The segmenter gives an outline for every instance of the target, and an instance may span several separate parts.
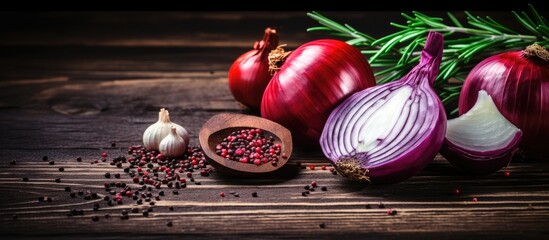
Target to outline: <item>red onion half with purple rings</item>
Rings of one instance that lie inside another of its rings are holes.
[[[320,143],[324,155],[329,159],[340,174],[353,181],[379,183],[394,183],[402,181],[411,177],[423,170],[434,158],[440,149],[444,139],[446,128],[446,116],[444,108],[432,85],[438,73],[443,49],[443,35],[435,32],[429,32],[425,46],[422,52],[420,63],[400,80],[368,88],[354,94],[339,105],[332,111],[321,134]]]

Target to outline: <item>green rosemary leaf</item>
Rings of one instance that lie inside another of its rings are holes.
[[[378,39],[372,42],[372,46],[378,46],[385,42],[391,41],[393,39],[406,34],[407,33],[414,30],[410,29],[405,29],[407,30],[402,30]]]
[[[379,51],[377,50],[361,50],[361,53],[364,55],[372,55],[377,53]]]
[[[415,16],[420,19],[426,24],[432,27],[437,28],[443,28],[447,26],[443,24],[436,21],[438,19],[434,18],[430,18],[425,15],[422,14],[418,12],[414,12]]]
[[[398,28],[405,29],[409,29],[412,27],[405,25],[403,25],[391,22],[390,25],[395,27]]]
[[[363,45],[363,43],[365,43],[364,39],[354,38],[356,39],[352,39],[345,42],[348,44],[354,46],[359,45]]]
[[[331,31],[332,29],[328,27],[320,26],[316,27],[311,27],[306,29],[307,32],[318,31]]]
[[[468,11],[464,11],[464,13],[467,17],[467,18],[469,21],[478,22],[478,19],[469,12]]]
[[[539,25],[537,29],[541,34],[545,36],[549,36],[549,27],[544,25]]]
[[[401,57],[397,63],[399,65],[403,64],[407,64],[409,59],[418,45],[418,41],[412,41],[406,48],[404,51],[404,52]]]
[[[446,104],[452,100],[459,96],[460,93],[458,92],[456,92],[451,94],[445,98],[441,100],[443,104]]]
[[[313,14],[308,13],[307,15],[312,18],[316,20],[323,25],[324,25],[333,29],[335,29],[339,31],[340,32],[348,32],[348,31],[345,27],[340,24],[330,20],[319,14],[315,12],[311,13]]]
[[[482,29],[489,31],[494,34],[503,34],[498,30],[496,29],[491,26],[490,26],[483,22],[477,21],[468,21],[469,24],[479,28]]]
[[[405,13],[401,13],[401,17],[402,16],[409,21],[415,21],[415,18]]]
[[[442,80],[444,80],[448,79],[456,73],[459,69],[458,67],[457,69],[458,61],[456,60],[449,63],[448,69],[444,75],[442,76]]]
[[[427,34],[428,30],[417,30],[419,31],[412,32],[408,35],[402,37],[399,42],[401,42],[401,43],[409,40],[410,39],[419,37]]]
[[[502,25],[491,18],[492,17],[487,16],[486,18],[489,22],[493,26],[497,28],[501,31],[510,34],[519,34],[513,30],[510,29]]]
[[[462,29],[463,26],[459,21],[452,13],[448,12],[447,14],[450,19],[453,23],[455,25],[458,27],[461,27]]]
[[[528,6],[530,10],[533,14],[537,22],[537,24],[542,25],[549,25],[549,24],[536,10],[533,6],[532,4],[528,4]]]

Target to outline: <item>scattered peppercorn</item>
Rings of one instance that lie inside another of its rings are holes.
[[[385,208],[385,205],[383,203],[379,203],[378,208]]]
[[[323,191],[327,191],[328,190],[326,186],[322,186],[320,189]]]
[[[371,208],[370,204],[366,204],[365,207],[367,209],[371,209]]]
[[[55,161],[49,161],[49,165],[54,165],[55,163]]]
[[[80,161],[81,163],[82,159],[81,157],[77,157],[76,159],[79,163]]]
[[[256,192],[252,192],[252,197],[258,197],[258,193]]]
[[[387,209],[387,214],[393,216],[397,214],[397,210],[393,209],[389,209],[388,211]]]
[[[71,187],[67,186],[63,189],[67,192],[70,192],[71,191]]]
[[[24,177],[23,176],[22,181],[26,182],[30,180],[29,179],[28,177]]]
[[[115,175],[115,178],[120,178],[121,177],[120,173],[115,173],[114,177]]]
[[[167,223],[168,228],[169,227],[172,227],[173,225],[173,223],[171,221]]]
[[[42,160],[44,161],[48,161],[48,156],[43,156]]]
[[[105,178],[110,178],[111,176],[112,175],[108,172],[107,172],[104,174]]]
[[[302,192],[302,196],[306,197],[308,193],[306,192]]]
[[[60,178],[56,178],[54,181],[57,183],[60,183],[61,181],[61,179]]]
[[[116,147],[116,142],[115,141],[111,141],[111,147]]]
[[[99,217],[94,215],[94,217],[93,215],[91,219],[93,219],[91,220],[95,222],[99,221]]]
[[[324,229],[326,227],[325,223],[321,223],[320,222],[319,227]]]
[[[178,195],[178,193],[179,195],[178,190],[174,190],[171,192],[175,195]]]
[[[11,165],[16,165],[16,161],[14,160],[13,160],[8,163]]]
[[[172,206],[171,205],[168,209],[171,211],[174,211],[174,207]]]

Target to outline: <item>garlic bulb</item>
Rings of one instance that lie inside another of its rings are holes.
[[[170,133],[163,139],[162,140],[159,145],[159,149],[160,153],[164,155],[166,157],[176,157],[181,155],[186,151],[187,145],[183,138],[178,135],[176,127],[172,127]]]
[[[177,134],[184,140],[185,146],[189,143],[189,135],[186,129],[179,125],[170,121],[169,114],[168,110],[162,108],[159,113],[159,118],[157,122],[148,127],[145,131],[143,135],[143,139],[144,147],[149,150],[159,150],[160,143],[165,137],[169,135],[172,126],[176,128]]]

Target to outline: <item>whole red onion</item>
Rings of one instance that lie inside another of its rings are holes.
[[[295,143],[305,147],[319,147],[318,141],[325,123],[332,110],[346,98],[356,92],[375,85],[375,79],[369,64],[357,49],[342,41],[329,39],[321,39],[306,43],[291,52],[280,69],[273,77],[265,90],[261,106],[261,116],[274,121],[288,128],[292,133]],[[281,49],[273,51],[270,57],[275,60],[279,54],[285,57],[286,53],[280,53]],[[276,64],[271,65],[276,68]]]
[[[482,61],[473,68],[467,77],[460,94],[459,105],[459,115],[464,114],[475,105],[479,91],[484,90],[490,95],[501,114],[516,126],[523,131],[523,138],[520,146],[529,157],[549,159],[549,52],[539,45],[534,44],[521,51],[510,51],[492,56]]]
[[[247,52],[238,57],[232,65],[228,74],[228,82],[230,90],[235,99],[244,105],[254,110],[259,110],[262,98],[263,92],[270,80],[272,76],[269,71],[269,62],[268,57],[270,52],[278,46],[278,35],[276,30],[271,28],[266,28],[263,39],[259,42],[255,42],[254,49]]]

